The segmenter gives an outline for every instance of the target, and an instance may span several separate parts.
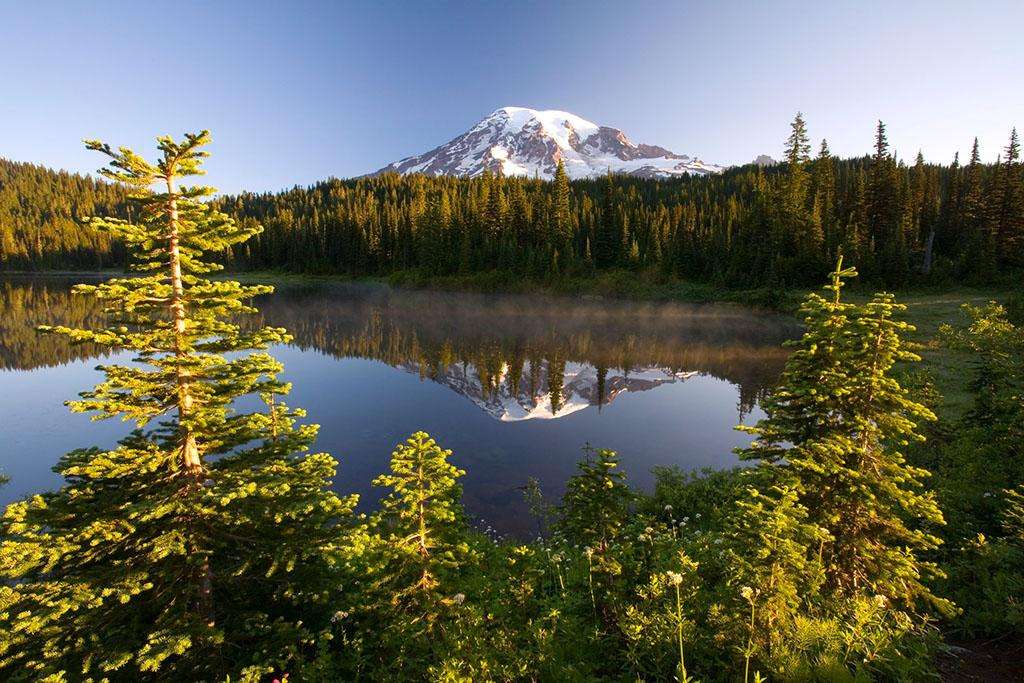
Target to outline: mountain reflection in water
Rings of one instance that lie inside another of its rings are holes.
[[[368,481],[386,466],[386,455],[405,429],[431,430],[469,473],[464,482],[468,509],[502,531],[525,532],[518,491],[529,475],[539,478],[550,496],[559,494],[585,442],[621,450],[632,481],[649,485],[651,465],[676,463],[683,467],[734,465],[730,449],[744,441],[730,427],[745,419],[776,380],[787,355],[780,343],[797,332],[792,319],[731,307],[396,290],[376,285],[327,284],[283,287],[256,302],[261,312],[242,322],[286,327],[295,338],[290,347],[276,350],[296,388],[290,403],[309,409],[310,420],[323,424],[317,447],[335,454],[342,462],[339,488],[361,492],[370,507],[379,496]],[[60,372],[64,365],[83,370],[97,350],[33,332],[38,324],[94,326],[102,322],[102,312],[93,300],[69,294],[73,279],[37,277],[0,280],[0,368],[0,391],[6,382],[40,402],[59,404],[86,388],[80,373]],[[74,416],[68,416],[67,439],[47,439],[30,431],[62,430],[51,425],[17,424],[7,428],[19,443],[39,450],[31,466],[0,443],[0,468],[14,479],[9,487],[20,493],[60,483],[37,473],[20,486],[17,479],[43,461],[48,469],[63,452],[56,449],[111,442],[119,435],[114,427],[91,432]],[[458,397],[454,404],[429,386]],[[0,490],[0,503],[10,500],[13,492]],[[410,386],[403,376],[421,380]]]

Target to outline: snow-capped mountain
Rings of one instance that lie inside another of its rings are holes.
[[[502,107],[483,119],[466,132],[434,150],[392,163],[376,172],[420,173],[434,175],[477,176],[488,170],[510,176],[514,175],[552,179],[557,162],[561,158],[569,177],[573,179],[599,176],[609,172],[651,178],[662,178],[690,174],[707,174],[720,172],[723,168],[686,155],[680,155],[658,146],[633,143],[621,130],[593,123],[568,112],[553,110],[540,111],[521,107]]]
[[[493,378],[494,385],[485,388],[473,364],[454,364],[447,367],[443,374],[430,378],[467,398],[495,419],[504,422],[516,422],[535,419],[552,419],[561,418],[589,407],[608,405],[621,394],[650,390],[662,385],[684,381],[698,372],[675,372],[667,368],[658,367],[636,368],[627,372],[620,369],[608,369],[602,382],[595,367],[589,364],[566,363],[562,377],[562,386],[557,398],[558,405],[551,404],[553,396],[549,382],[549,364],[543,363],[535,374],[531,372],[527,362],[515,392],[509,386],[509,369],[507,365],[502,367],[499,376]],[[422,369],[417,362],[408,362],[398,366],[409,373],[420,374]],[[531,386],[530,374],[534,374],[535,384]]]

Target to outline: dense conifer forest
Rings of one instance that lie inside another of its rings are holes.
[[[356,276],[412,272],[422,277],[500,272],[540,280],[612,269],[642,270],[669,277],[735,287],[808,286],[822,280],[840,252],[857,264],[863,281],[892,287],[954,280],[984,283],[1008,279],[1024,265],[1024,180],[1016,131],[1012,132],[996,164],[983,164],[976,139],[967,158],[946,164],[926,163],[921,153],[909,164],[894,157],[882,122],[878,123],[873,151],[860,159],[836,159],[823,140],[813,158],[804,120],[796,116],[783,163],[768,167],[738,166],[718,175],[651,180],[619,176],[570,183],[560,168],[554,181],[487,175],[473,179],[393,175],[328,181],[276,193],[247,193],[219,198],[218,207],[246,226],[263,225],[264,232],[226,255],[228,268],[338,274]],[[83,229],[73,217],[99,211],[127,217],[122,193],[111,185],[8,161],[0,165],[0,269],[88,268],[117,266],[124,261],[120,245]]]
[[[0,158],[0,270],[94,269],[124,266],[124,250],[117,241],[82,224],[81,218],[87,216],[126,213],[126,192],[118,185],[67,172],[51,170],[34,164],[13,162]]]

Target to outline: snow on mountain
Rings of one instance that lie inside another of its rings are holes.
[[[429,152],[392,163],[376,172],[420,173],[432,175],[478,176],[487,170],[505,174],[553,179],[558,159],[562,160],[568,176],[573,179],[599,176],[609,172],[651,178],[663,178],[691,174],[721,173],[722,167],[685,155],[680,155],[658,146],[633,143],[621,130],[596,124],[568,112],[553,110],[542,111],[519,107],[502,107],[483,119],[465,133]]]
[[[504,422],[516,422],[535,419],[547,420],[561,418],[589,407],[607,405],[623,393],[646,391],[662,385],[684,381],[697,372],[677,372],[661,367],[636,368],[627,372],[616,368],[608,369],[602,383],[594,366],[580,363],[567,363],[564,369],[561,390],[558,394],[559,406],[553,406],[548,363],[542,364],[535,375],[536,384],[531,386],[531,372],[527,362],[515,392],[509,386],[509,366],[503,366],[499,375],[493,378],[494,385],[486,387],[482,384],[477,369],[471,364],[455,364],[448,366],[442,374],[429,378],[467,398],[495,419]],[[398,366],[407,372],[422,375],[422,369],[417,362],[408,362]]]

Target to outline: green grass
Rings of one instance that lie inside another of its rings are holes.
[[[1004,289],[958,287],[939,291],[897,293],[897,300],[907,306],[903,318],[916,327],[910,338],[918,346],[915,350],[923,359],[918,366],[927,371],[943,399],[939,410],[940,418],[955,419],[960,416],[970,407],[972,400],[968,387],[972,372],[969,354],[951,350],[940,344],[938,332],[942,324],[965,324],[967,319],[960,309],[965,302],[977,306],[990,301],[996,301],[1005,304],[1010,292]],[[858,294],[854,297],[868,297]]]

